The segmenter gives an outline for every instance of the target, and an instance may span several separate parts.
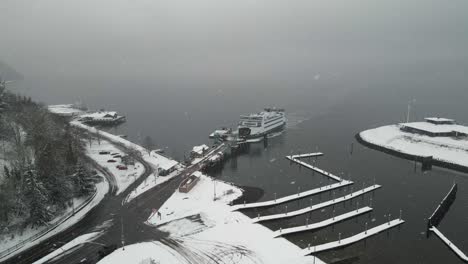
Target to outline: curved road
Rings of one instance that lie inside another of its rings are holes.
[[[115,248],[134,243],[152,240],[160,240],[167,235],[155,228],[144,224],[148,217],[152,213],[152,209],[161,207],[164,203],[174,192],[185,177],[200,169],[203,163],[201,163],[187,167],[180,174],[166,182],[140,195],[129,203],[122,205],[127,195],[140,184],[152,173],[152,167],[140,157],[136,157],[138,161],[144,165],[145,173],[119,195],[115,196],[115,190],[108,193],[102,201],[77,223],[64,231],[48,239],[44,242],[12,257],[1,263],[8,264],[30,264],[46,255],[77,237],[92,232],[101,231],[102,235],[92,242],[83,244],[74,249],[47,263],[62,263],[66,264],[81,263],[95,263],[105,255],[111,253]],[[113,182],[112,175],[104,173],[109,182]],[[123,151],[128,152],[128,149],[121,145],[119,146]],[[217,149],[210,153],[216,153]],[[101,168],[101,172],[106,172]]]

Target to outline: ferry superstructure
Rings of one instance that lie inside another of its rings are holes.
[[[244,115],[240,116],[240,120],[238,128],[238,133],[240,138],[244,138],[248,139],[262,137],[274,131],[279,130],[285,126],[286,122],[285,112],[284,109],[270,108],[265,108],[262,112],[254,114]]]

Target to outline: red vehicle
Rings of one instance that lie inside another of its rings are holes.
[[[127,167],[123,165],[117,165],[116,167],[120,170],[127,170]]]

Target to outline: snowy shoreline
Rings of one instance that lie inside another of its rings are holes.
[[[434,138],[422,135],[401,131],[398,125],[389,125],[363,131],[355,135],[356,140],[361,144],[369,148],[376,150],[398,157],[413,161],[421,162],[429,156],[432,156],[431,165],[439,167],[459,171],[464,173],[468,173],[468,151],[449,147],[444,148],[429,144],[425,144],[425,141],[430,142],[435,142]],[[463,144],[459,147],[462,148]]]
[[[198,172],[197,174],[200,178],[199,183],[188,193],[175,192],[159,209],[148,218],[147,224],[168,233],[168,237],[161,241],[152,241],[125,246],[125,251],[121,248],[102,259],[98,264],[139,263],[169,263],[180,264],[203,263],[244,264],[258,263],[323,264],[321,260],[313,256],[304,256],[302,249],[284,238],[274,238],[274,231],[262,225],[252,223],[252,219],[241,212],[232,212],[230,203],[242,196],[245,192],[233,184],[214,179]],[[271,252],[281,252],[279,255]]]

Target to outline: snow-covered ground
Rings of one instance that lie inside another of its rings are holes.
[[[182,168],[180,168],[166,176],[159,176],[155,173],[150,174],[145,180],[126,197],[125,202],[126,203],[130,202],[130,201],[146,192],[147,191],[171,179],[179,174]]]
[[[150,164],[153,169],[163,169],[167,170],[171,167],[175,167],[178,170],[183,168],[183,165],[176,161],[158,153],[155,151],[148,152],[145,148],[139,145],[121,137],[95,128],[84,124],[78,121],[72,121],[71,124],[75,126],[89,131],[93,133],[98,133],[110,143],[115,143],[120,144],[124,146],[129,149],[137,151],[141,154],[142,159],[149,164]],[[172,173],[168,176],[163,176],[166,177],[171,177]],[[158,179],[163,178],[163,177],[158,177]],[[144,189],[143,186],[140,188]]]
[[[273,232],[264,226],[252,223],[250,218],[239,212],[232,212],[228,203],[242,195],[242,191],[233,185],[201,175],[200,180],[194,188],[188,193],[175,192],[159,210],[161,217],[154,213],[148,220],[149,224],[169,233],[169,237],[159,242],[154,241],[125,246],[125,250],[119,249],[99,262],[100,264],[139,263],[172,263],[176,264],[201,263],[247,264],[256,263],[286,263],[290,264],[301,263],[314,263],[314,256],[302,256],[301,249],[283,238],[273,238]],[[315,263],[320,264],[320,260],[316,258]]]
[[[59,256],[70,253],[79,246],[85,243],[87,243],[95,239],[101,235],[101,232],[95,232],[83,235],[82,235],[74,239],[68,243],[62,246],[56,250],[45,256],[37,261],[36,261],[32,264],[42,264],[54,259]]]
[[[135,165],[128,165],[126,170],[121,170],[116,167],[120,165],[124,165],[121,160],[121,158],[114,158],[113,154],[117,154],[121,156],[127,155],[119,149],[113,144],[106,140],[100,140],[100,145],[97,140],[93,140],[91,146],[87,145],[87,155],[94,160],[101,166],[107,170],[115,176],[116,182],[118,188],[117,193],[118,194],[126,190],[128,186],[138,179],[145,171],[144,167],[140,162],[135,162]],[[107,151],[111,154],[98,154],[103,151]],[[108,162],[111,160],[116,162]]]
[[[84,111],[76,108],[74,104],[64,104],[60,105],[50,105],[48,106],[48,110],[53,113],[64,116],[71,116],[78,115],[84,113]]]
[[[49,227],[44,227],[36,229],[29,228],[24,231],[22,235],[16,233],[13,239],[8,239],[12,236],[5,236],[3,240],[0,241],[1,246],[0,251],[8,249],[22,243],[24,241],[29,241],[19,247],[15,248],[15,252],[23,251],[42,242],[51,237],[65,230],[79,221],[93,208],[100,203],[109,190],[109,186],[108,182],[104,180],[96,185],[97,191],[93,199],[87,204],[82,206],[80,210],[80,203],[75,203],[76,213],[72,215],[73,208],[68,208],[67,212],[63,215],[51,221]],[[47,232],[47,233],[34,239],[31,238],[42,232]],[[0,259],[2,261],[10,255],[3,255]],[[49,232],[45,230],[50,230]]]
[[[364,131],[359,134],[363,141],[405,154],[420,156],[432,156],[436,160],[468,167],[468,140],[449,137],[433,137],[405,132],[401,130],[399,125],[390,125]]]

